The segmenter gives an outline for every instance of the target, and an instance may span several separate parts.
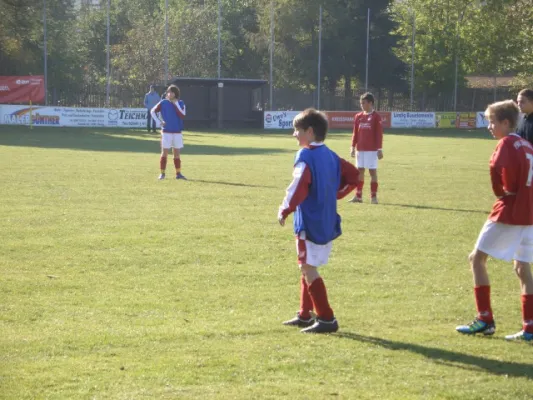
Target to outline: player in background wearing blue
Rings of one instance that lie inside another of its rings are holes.
[[[166,173],[165,174],[169,149],[173,148],[174,163],[176,174],[176,179],[187,179],[181,172],[181,168],[180,149],[183,148],[183,138],[182,134],[183,126],[183,120],[186,114],[186,107],[184,103],[180,98],[180,90],[176,85],[170,85],[166,92],[166,99],[160,101],[157,105],[152,108],[151,112],[152,118],[159,120],[161,125],[161,149],[160,166],[161,174],[158,176],[160,180],[165,179]]]
[[[144,105],[147,110],[147,130],[149,133],[151,129],[155,134],[156,130],[156,124],[155,120],[151,117],[151,110],[160,100],[160,96],[155,90],[154,86],[150,84],[150,89],[148,93],[145,94],[144,101]]]
[[[293,134],[301,148],[297,153],[294,161],[293,180],[287,189],[286,194],[278,213],[278,222],[283,226],[288,215],[294,211],[294,228],[299,267],[302,274],[300,288],[300,309],[295,318],[284,322],[283,325],[302,327],[301,333],[329,333],[338,331],[338,323],[329,304],[325,285],[318,271],[318,267],[327,263],[334,239],[341,235],[341,219],[337,212],[337,199],[343,198],[356,188],[359,181],[359,171],[349,162],[341,158],[324,144],[328,127],[327,118],[315,109],[307,109],[296,116],[293,122],[294,130]],[[314,308],[316,320],[311,315]]]

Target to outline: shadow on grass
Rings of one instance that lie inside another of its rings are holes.
[[[389,340],[380,338],[361,335],[349,332],[340,332],[334,335],[344,339],[349,339],[392,350],[406,351],[422,355],[427,358],[441,363],[445,365],[462,368],[470,370],[476,370],[481,369],[492,374],[499,375],[506,375],[516,377],[524,377],[529,379],[533,379],[533,365],[521,363],[495,360],[478,356],[461,353],[443,349]]]
[[[264,185],[259,185],[249,184],[239,183],[220,181],[215,181],[196,179],[188,179],[188,181],[193,182],[222,185],[241,187],[262,188],[268,188],[279,189],[280,187]]]
[[[433,210],[437,210],[455,212],[475,213],[484,214],[489,214],[489,210],[483,210],[463,209],[449,208],[429,206],[419,205],[402,204],[390,203],[380,203],[381,205],[386,206],[390,206],[408,208],[422,209]]]
[[[60,128],[40,127],[32,129],[22,126],[0,126],[0,146],[8,146],[80,150],[91,151],[148,153],[158,153],[160,149],[159,134],[150,133],[140,130],[135,130],[95,128]],[[185,147],[183,153],[195,155],[254,155],[284,153],[294,153],[293,149],[266,148],[256,147],[233,147],[191,143],[187,143],[187,132],[184,136]],[[197,137],[202,137],[201,132],[188,134]]]

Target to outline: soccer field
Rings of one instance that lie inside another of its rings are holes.
[[[521,329],[519,285],[510,263],[491,260],[489,265],[497,330],[494,337],[465,337],[455,333],[455,325],[468,322],[476,315],[467,257],[493,202],[487,163],[496,143],[487,131],[417,130],[387,132],[384,138],[384,158],[379,165],[379,205],[369,205],[369,179],[367,175],[363,204],[339,203],[344,235],[335,241],[329,265],[321,270],[341,330],[333,335],[305,335],[280,323],[296,313],[299,303],[299,277],[291,224],[282,228],[277,222],[277,210],[290,179],[296,143],[288,132],[186,132],[181,169],[190,181],[159,180],[159,136],[141,131],[0,126],[0,399],[280,399],[326,399],[532,399],[532,345],[505,342],[503,336]],[[342,157],[349,157],[350,133],[333,131],[325,142]]]

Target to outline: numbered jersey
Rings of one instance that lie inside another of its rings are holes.
[[[490,161],[490,172],[493,191],[498,198],[494,204],[488,220],[496,222],[513,225],[533,225],[533,147],[528,141],[513,133],[501,139],[498,143]]]

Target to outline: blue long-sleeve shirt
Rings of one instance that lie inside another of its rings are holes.
[[[144,101],[144,106],[149,110],[150,110],[160,101],[160,97],[158,93],[154,91],[153,92],[149,92],[145,94]]]

